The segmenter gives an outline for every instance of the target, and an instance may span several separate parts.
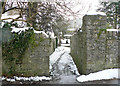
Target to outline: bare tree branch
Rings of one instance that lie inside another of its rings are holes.
[[[32,24],[27,21],[22,19],[19,19],[15,18],[17,19],[10,18],[7,18],[3,19],[0,20],[7,20],[11,19],[13,21],[22,21],[28,23],[32,28]]]
[[[17,9],[24,10],[29,10],[24,8],[12,7],[14,8],[7,9],[9,10],[5,10],[1,13],[3,14],[9,11]]]

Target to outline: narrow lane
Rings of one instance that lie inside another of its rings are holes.
[[[70,53],[69,50],[71,48],[67,47],[60,47],[55,51],[60,51],[58,52],[62,54],[59,55],[59,57],[56,62],[52,65],[51,74],[53,77],[53,82],[51,83],[58,84],[66,84],[70,83],[68,84],[78,83],[76,79],[79,74],[75,64],[72,58],[69,54]],[[61,53],[62,52],[64,53]]]

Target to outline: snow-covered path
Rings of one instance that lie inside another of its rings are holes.
[[[61,46],[62,47],[58,47],[55,51],[50,57],[50,70],[51,74],[53,77],[55,82],[58,83],[62,84],[73,83],[77,83],[76,79],[77,75],[79,75],[78,71],[75,64],[74,63],[73,59],[72,58],[69,54],[70,52],[70,48],[69,47],[65,47]]]
[[[69,53],[70,53],[70,49],[69,47],[65,47],[61,46],[57,48],[56,48],[54,53],[50,56],[50,70],[51,74],[53,77],[53,81],[50,83],[61,84],[76,84],[85,83],[87,84],[92,83],[97,84],[95,83],[100,83],[107,84],[109,82],[111,84],[118,84],[118,83],[120,80],[118,80],[118,69],[108,69],[94,73],[92,73],[88,75],[81,75],[79,74],[75,64],[72,58]],[[90,82],[87,81],[92,81]],[[100,80],[102,81],[99,81]]]

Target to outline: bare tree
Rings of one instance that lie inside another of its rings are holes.
[[[72,16],[77,17],[82,9],[84,9],[84,7],[81,7],[81,9],[76,11],[76,12],[71,8],[75,6],[75,3],[73,6],[73,0],[68,1],[64,0],[56,0],[53,2],[20,2],[22,1],[16,2],[9,2],[9,0],[6,2],[2,2],[2,10],[1,14],[3,14],[12,10],[14,11],[17,10],[19,14],[19,15],[20,16],[15,19],[9,18],[5,19],[1,19],[3,20],[12,19],[12,22],[17,21],[21,21],[25,22],[30,26],[34,27],[34,29],[39,30],[43,30],[47,32],[48,31],[52,31],[56,29],[61,29],[62,27],[60,26],[62,26],[66,27],[67,25],[65,21],[64,23],[65,18],[66,20],[68,16]],[[80,0],[78,4],[82,4],[80,2]],[[59,23],[62,22],[61,24]]]

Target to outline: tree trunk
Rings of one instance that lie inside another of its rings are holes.
[[[34,29],[37,29],[36,24],[36,17],[38,8],[37,7],[38,3],[36,2],[29,2],[28,4],[28,8],[29,10],[28,11],[27,18],[29,22],[30,23],[31,23]]]

